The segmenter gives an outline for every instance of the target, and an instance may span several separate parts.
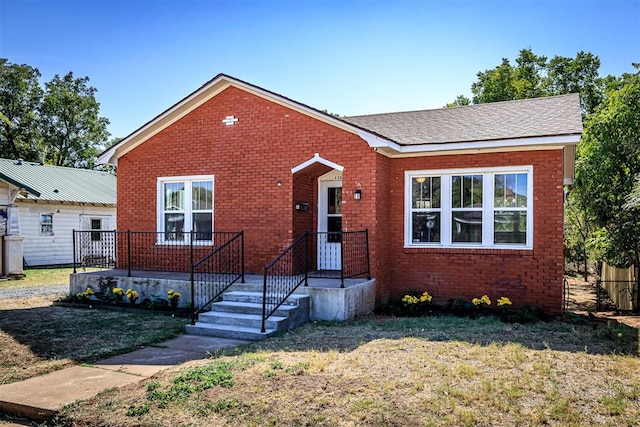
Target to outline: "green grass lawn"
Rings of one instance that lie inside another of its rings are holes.
[[[0,282],[0,287],[4,288],[17,287],[39,286],[46,285],[54,285],[69,284],[69,275],[73,272],[73,268],[65,267],[63,268],[29,268],[24,270],[25,276],[24,278],[15,280],[5,280]]]

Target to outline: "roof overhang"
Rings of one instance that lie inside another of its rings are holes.
[[[344,169],[344,167],[336,163],[323,158],[318,154],[320,153],[315,153],[314,157],[298,165],[291,169],[291,171],[293,174],[306,168],[314,164],[318,163],[342,172]]]
[[[496,140],[441,143],[417,144],[413,145],[385,144],[370,145],[377,149],[378,152],[390,158],[461,154],[476,154],[484,152],[513,151],[553,149],[561,149],[567,146],[573,146],[577,145],[581,137],[580,133],[568,135],[524,138]]]
[[[341,119],[306,105],[238,79],[223,74],[219,74],[201,87],[141,127],[99,156],[98,162],[117,165],[118,159],[166,128],[179,120],[229,87],[235,87],[247,92],[356,135],[360,137],[379,153],[391,158],[460,154],[469,154],[485,152],[560,149],[566,146],[574,146],[579,142],[581,134],[554,135],[508,139],[465,141],[417,144],[401,144],[372,131],[349,123]]]
[[[233,86],[242,90],[316,119],[354,134],[359,135],[373,147],[377,145],[393,145],[394,143],[381,137],[319,110],[240,80],[226,75],[220,74],[204,85],[126,137],[117,144],[100,154],[98,162],[104,164],[109,163],[117,166],[118,159],[164,129],[182,118],[226,89]]]
[[[34,189],[2,173],[0,173],[0,180],[6,183],[17,190],[15,196],[16,196],[21,192],[25,192],[34,196],[35,197],[40,197],[41,193]]]

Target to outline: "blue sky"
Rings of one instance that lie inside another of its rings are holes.
[[[632,72],[631,62],[640,62],[640,0],[524,0],[324,1],[264,0],[260,1],[96,0],[0,0],[0,56],[14,63],[25,63],[40,69],[43,82],[72,70],[77,77],[88,76],[101,106],[101,114],[109,119],[112,137],[124,137],[219,73],[225,73],[317,108],[344,115],[440,108],[460,94],[470,95],[470,86],[479,71],[497,66],[504,56],[513,61],[522,48],[532,48],[535,54],[573,56],[582,49],[601,58],[600,75]]]

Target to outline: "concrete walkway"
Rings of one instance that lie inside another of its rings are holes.
[[[88,399],[107,389],[139,382],[152,376],[161,370],[192,360],[204,359],[212,352],[219,349],[232,347],[249,343],[248,341],[200,336],[183,335],[169,341],[97,362],[92,365],[79,365],[11,384],[0,385],[0,412],[15,416],[24,417],[35,420],[45,420],[53,417],[60,408],[75,401]],[[0,420],[0,425],[5,425]]]

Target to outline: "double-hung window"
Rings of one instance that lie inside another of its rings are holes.
[[[441,247],[532,248],[533,225],[532,204],[532,166],[462,170],[407,171],[405,179],[405,247]]]
[[[54,235],[53,226],[53,213],[48,213],[44,214],[40,214],[40,235],[46,236],[50,236]]]
[[[160,233],[160,242],[183,242],[188,243],[192,235],[195,242],[211,242],[213,230],[213,194],[214,176],[190,176],[188,177],[168,177],[158,178],[158,221],[157,228]]]

